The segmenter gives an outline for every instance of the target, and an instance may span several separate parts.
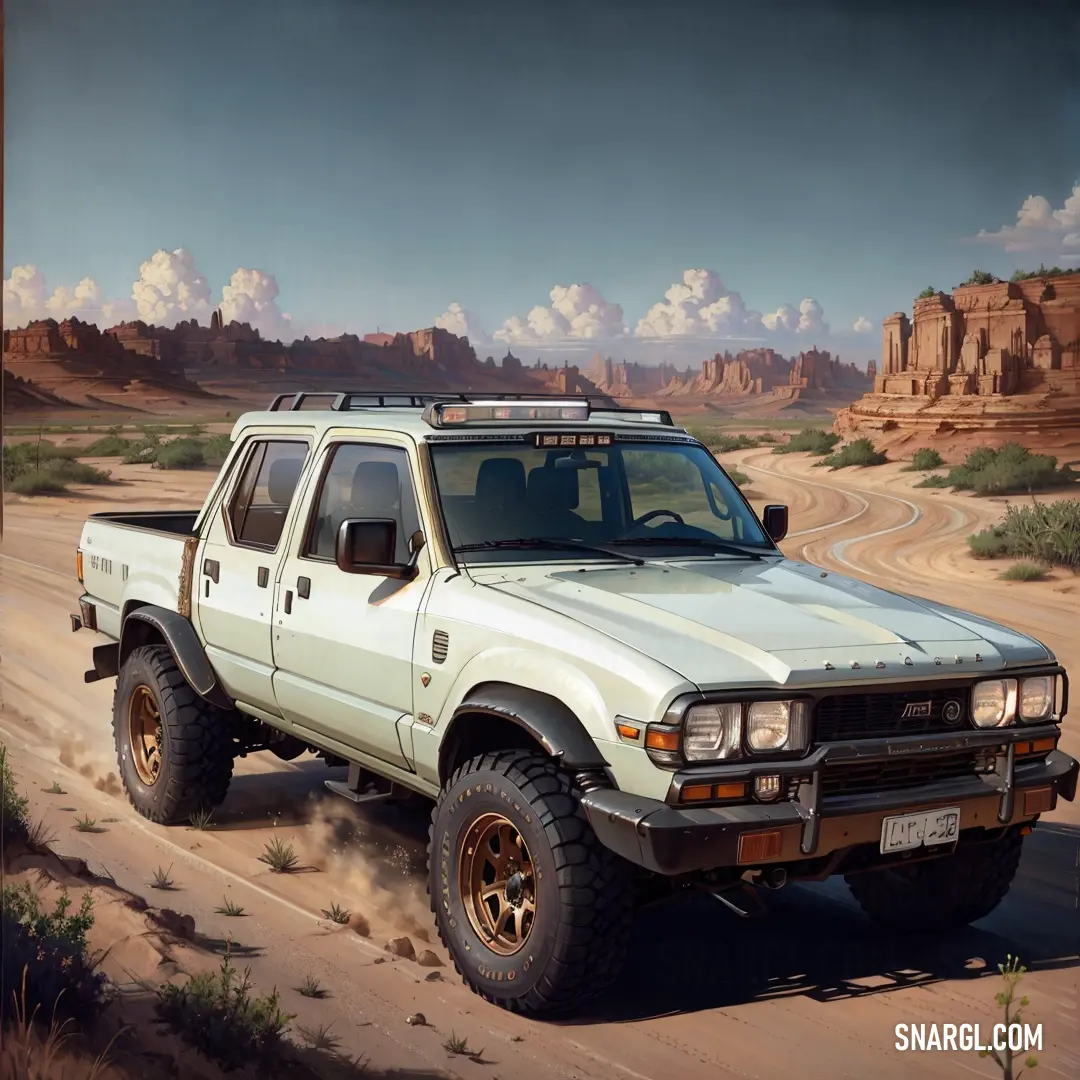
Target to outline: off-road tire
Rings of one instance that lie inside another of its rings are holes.
[[[153,822],[166,825],[185,823],[195,811],[216,809],[225,799],[233,772],[233,745],[229,714],[200,698],[185,680],[166,645],[151,645],[136,648],[124,662],[113,697],[113,730],[121,779],[130,801],[139,814]],[[141,779],[133,759],[128,711],[133,696],[142,686],[151,691],[161,720],[161,770],[152,786]]]
[[[1023,837],[1016,828],[994,840],[959,846],[954,854],[897,867],[848,875],[845,879],[858,903],[874,922],[897,930],[939,932],[959,928],[985,917],[999,905],[1008,892],[1020,863]]]
[[[519,749],[488,753],[464,763],[446,783],[432,813],[428,852],[428,889],[438,932],[464,982],[481,997],[508,1010],[535,1015],[573,1010],[608,987],[619,974],[627,948],[633,909],[633,867],[600,844],[579,803],[581,792],[570,775],[544,754]],[[511,822],[528,846],[535,873],[536,916],[531,931],[520,953],[507,957],[491,950],[476,932],[464,908],[459,882],[462,840],[472,825],[485,814],[497,813]]]

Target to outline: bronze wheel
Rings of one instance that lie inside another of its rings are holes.
[[[128,725],[133,764],[141,782],[148,786],[154,786],[161,772],[163,735],[160,712],[155,696],[149,687],[141,685],[135,688],[130,697],[128,708]]]
[[[536,917],[536,898],[532,858],[522,836],[508,819],[498,814],[488,813],[477,819],[464,835],[459,858],[460,892],[469,921],[479,938],[494,952],[502,956],[512,956],[525,945]]]

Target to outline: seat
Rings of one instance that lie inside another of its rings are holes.
[[[527,500],[533,535],[583,538],[586,527],[585,521],[573,511],[579,504],[579,492],[578,473],[576,469],[559,469],[550,464],[532,469],[528,475]]]
[[[471,505],[456,506],[451,516],[450,531],[455,544],[481,543],[488,540],[513,539],[521,535],[526,492],[526,480],[524,464],[519,458],[504,458],[485,459],[478,469],[474,496]]]
[[[302,471],[303,462],[300,458],[277,458],[271,463],[267,477],[267,493],[270,504],[279,507],[289,507]]]
[[[353,518],[392,518],[397,524],[397,561],[405,562],[408,556],[402,557],[402,552],[407,550],[408,541],[401,515],[401,484],[396,463],[387,461],[362,461],[355,467],[351,483],[349,498],[334,505],[332,500],[318,523],[318,538],[314,554],[331,559],[335,553],[337,533],[343,521]]]

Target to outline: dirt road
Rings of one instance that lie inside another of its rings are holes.
[[[324,796],[325,765],[304,758],[290,764],[261,754],[240,763],[232,791],[209,830],[161,829],[139,820],[118,791],[109,726],[111,685],[82,683],[91,640],[67,631],[77,592],[73,554],[85,514],[122,503],[148,508],[198,505],[211,477],[108,464],[121,484],[68,497],[9,502],[0,565],[2,646],[0,730],[35,809],[60,837],[59,850],[85,858],[125,888],[163,903],[147,886],[156,867],[172,870],[168,905],[191,915],[207,943],[232,939],[260,988],[279,987],[300,1024],[333,1026],[345,1049],[366,1054],[375,1068],[440,1069],[457,1076],[657,1080],[732,1077],[885,1078],[997,1075],[993,1064],[972,1053],[897,1053],[894,1044],[896,1023],[995,1023],[996,964],[1012,951],[1033,969],[1023,984],[1046,1039],[1040,1069],[1064,1077],[1080,1076],[1080,913],[1080,814],[1075,806],[1058,810],[1029,837],[1020,879],[1000,910],[946,943],[891,938],[869,928],[842,883],[790,888],[774,896],[770,920],[741,921],[708,896],[684,898],[641,913],[629,968],[616,993],[575,1023],[541,1024],[498,1012],[462,988],[449,969],[389,958],[382,945],[401,934],[448,964],[431,928],[423,881],[426,818],[386,809],[362,809]],[[752,451],[730,456],[754,478],[754,502],[787,501],[793,513],[787,554],[890,587],[940,599],[1012,624],[1047,641],[1074,670],[1080,670],[1080,644],[1067,631],[1077,607],[1071,578],[1017,585],[997,581],[992,567],[967,559],[962,537],[1000,514],[1001,506],[939,492],[913,493],[911,476],[893,467],[825,474],[805,460]],[[295,844],[307,872],[275,876],[257,857],[274,835]],[[453,1031],[483,1053],[477,1061],[447,1054],[442,1044]],[[308,974],[318,978],[331,996],[313,1002],[292,991]],[[320,916],[335,901],[353,912],[351,926],[336,926]],[[75,831],[75,812],[95,818],[102,833]],[[119,953],[137,976],[141,953],[129,942]],[[226,897],[246,912],[235,918],[218,913]],[[429,1026],[412,1028],[404,1020],[420,1010]],[[56,780],[65,794],[42,792]],[[1065,746],[1078,752],[1074,730]]]

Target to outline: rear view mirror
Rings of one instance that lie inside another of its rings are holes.
[[[786,537],[788,530],[788,506],[779,504],[772,504],[765,506],[763,513],[763,524],[767,533],[774,542],[778,543]]]
[[[341,522],[336,540],[335,557],[337,565],[343,572],[409,580],[417,575],[415,557],[419,550],[414,550],[414,556],[409,563],[399,564],[394,562],[397,539],[397,522],[388,518],[372,518],[368,519],[352,518]]]

